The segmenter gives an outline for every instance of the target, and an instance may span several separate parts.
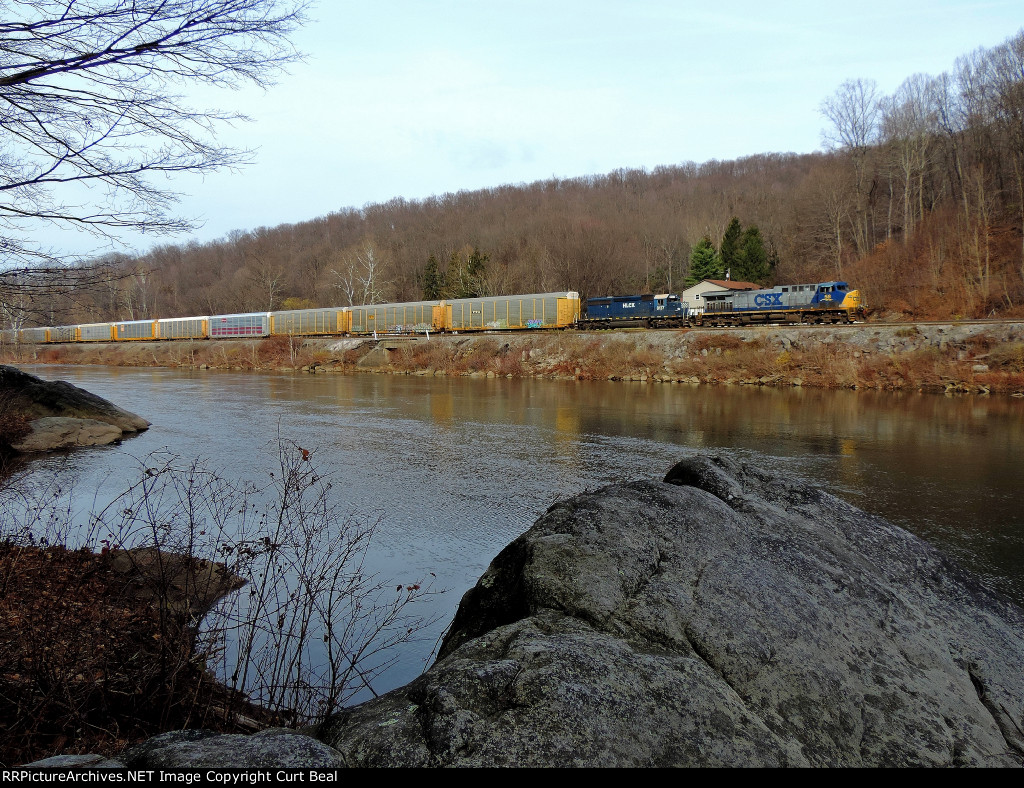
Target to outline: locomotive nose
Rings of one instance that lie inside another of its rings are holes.
[[[851,309],[855,309],[861,307],[862,303],[862,298],[859,290],[854,290],[847,293],[841,305],[842,308]]]

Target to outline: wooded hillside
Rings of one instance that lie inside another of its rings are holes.
[[[1024,29],[998,47],[964,55],[943,75],[912,75],[890,96],[868,80],[849,80],[821,104],[828,133],[827,153],[754,155],[740,160],[681,164],[442,195],[419,201],[401,199],[344,210],[298,224],[234,232],[218,242],[160,246],[137,258],[116,255],[102,262],[127,275],[110,278],[105,286],[54,305],[30,323],[57,324],[414,300],[426,297],[577,290],[584,296],[682,290],[698,250],[701,270],[733,268],[759,263],[763,281],[788,282],[843,279],[862,290],[868,306],[887,314],[919,318],[1023,316],[1024,309]],[[28,304],[7,306],[7,324],[25,323]],[[708,256],[707,240],[718,256]]]

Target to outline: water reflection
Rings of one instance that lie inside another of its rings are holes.
[[[314,448],[340,478],[339,495],[346,510],[384,521],[373,559],[379,571],[406,580],[432,571],[450,592],[438,601],[447,623],[462,593],[475,582],[494,555],[558,499],[613,482],[658,477],[688,452],[728,449],[780,473],[800,472],[863,509],[882,515],[946,549],[1018,602],[1024,602],[1024,519],[1017,495],[1024,458],[1024,401],[837,391],[617,383],[367,375],[353,377],[76,367],[37,367],[30,370],[48,379],[63,378],[106,397],[154,422],[151,430],[118,446],[75,452],[69,466],[79,488],[112,498],[137,471],[137,459],[164,446],[185,457],[204,457],[231,477],[256,478],[271,466],[266,448],[279,433]],[[434,641],[431,636],[419,651],[411,651],[391,684],[403,683],[421,669]]]

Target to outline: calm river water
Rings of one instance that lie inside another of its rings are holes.
[[[1024,603],[1024,510],[1020,497],[1024,468],[1024,400],[743,387],[692,387],[683,385],[367,375],[349,376],[123,368],[38,366],[25,368],[43,378],[68,380],[150,420],[150,430],[117,446],[74,451],[67,470],[83,498],[109,500],[140,474],[140,458],[163,448],[187,458],[201,457],[230,478],[250,478],[273,468],[273,446],[278,433],[312,449],[341,483],[334,487],[343,508],[369,518],[383,517],[373,554],[374,569],[403,582],[433,572],[446,593],[435,599],[442,619],[424,641],[410,648],[378,690],[405,684],[426,666],[437,636],[448,625],[460,598],[504,546],[527,529],[555,500],[614,482],[659,477],[688,453],[725,449],[783,474],[800,474],[859,507],[881,515],[940,546],[1017,602]]]

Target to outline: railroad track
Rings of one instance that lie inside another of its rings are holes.
[[[711,331],[764,328],[781,329],[829,329],[852,330],[870,328],[905,328],[931,326],[981,326],[985,325],[1004,326],[1018,325],[1024,328],[1024,319],[978,319],[980,320],[912,321],[858,321],[847,323],[764,323],[735,326],[691,326],[683,328],[628,328],[614,329],[610,328],[605,330],[618,332],[671,331],[680,332],[706,330]],[[592,330],[584,333],[596,333]]]

